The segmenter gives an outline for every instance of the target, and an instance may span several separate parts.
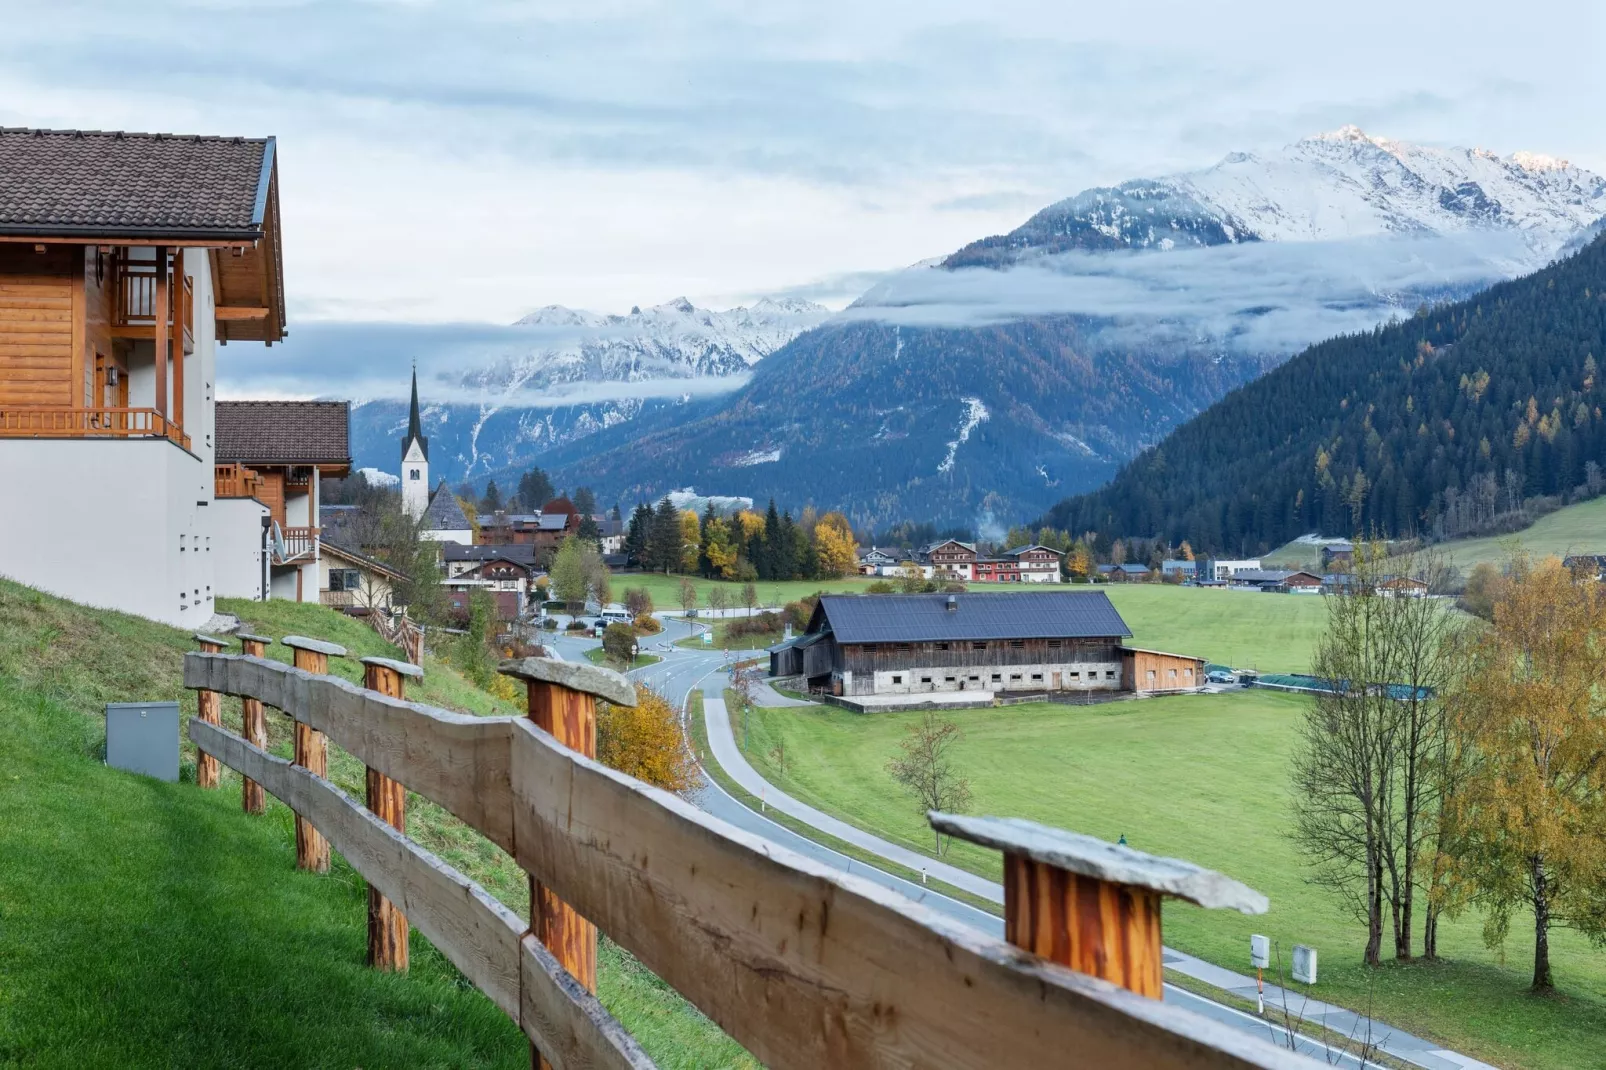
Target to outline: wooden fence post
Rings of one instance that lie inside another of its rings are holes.
[[[221,726],[221,705],[222,697],[218,692],[200,689],[197,693],[197,711],[200,720],[213,725]],[[196,785],[204,789],[217,789],[220,783],[220,768],[216,758],[203,752],[197,752]],[[201,633],[195,633],[194,638],[199,644],[203,653],[214,654],[223,652],[226,641]]]
[[[368,966],[378,969],[405,972],[409,966],[409,926],[404,913],[370,884],[368,891]],[[366,804],[369,810],[396,830],[405,834],[406,787],[369,766],[366,770]],[[405,678],[422,679],[423,671],[418,665],[377,657],[365,657],[360,660],[365,667],[365,687],[390,697],[403,698]]]
[[[549,733],[560,743],[592,759],[596,756],[596,699],[633,707],[637,700],[635,685],[619,673],[590,665],[543,658],[528,658],[502,662],[498,672],[527,681],[527,714],[537,727]],[[588,991],[596,992],[597,935],[595,926],[553,894],[534,875],[530,876],[530,931]],[[532,1066],[544,1070],[549,1065],[532,1046]]]
[[[241,700],[242,722],[242,734],[246,741],[263,750],[267,749],[266,719],[262,703],[257,699],[246,697]],[[265,799],[262,786],[249,778],[243,778],[242,809],[247,814],[259,815],[265,813]],[[266,646],[273,642],[272,638],[246,633],[236,633],[242,644],[242,651],[246,656],[265,657]]]
[[[1263,914],[1269,906],[1265,896],[1232,879],[1181,860],[1150,855],[1127,847],[1020,819],[964,817],[932,811],[927,817],[939,833],[1004,850],[1005,936],[1008,943],[1080,972],[1095,976],[1152,999],[1163,998],[1161,900],[1165,895],[1181,898],[1208,908],[1232,908],[1246,914]]]
[[[310,821],[298,814],[295,819],[297,867],[317,874],[327,873],[330,865],[330,850],[328,842]],[[342,646],[299,636],[287,636],[280,641],[292,649],[294,667],[316,674],[327,674],[329,656],[344,657],[347,651]],[[326,777],[328,746],[325,735],[298,721],[294,723],[294,763],[321,777]]]

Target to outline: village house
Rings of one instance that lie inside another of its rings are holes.
[[[449,593],[449,602],[456,611],[467,611],[469,598],[475,590],[483,590],[491,595],[496,605],[498,619],[506,621],[520,620],[525,614],[538,572],[530,565],[501,555],[479,562],[472,567],[449,576],[442,581]]]
[[[869,576],[884,576],[894,574],[900,559],[895,553],[873,546],[867,550],[860,546],[857,556],[859,574]]]
[[[353,615],[365,615],[370,612],[395,608],[394,585],[407,577],[374,558],[336,541],[325,538],[320,543],[318,566],[320,573],[319,601],[325,605]]]
[[[15,580],[75,600],[192,628],[204,627],[214,612],[220,558],[227,558],[228,587],[249,591],[250,554],[262,550],[261,505],[220,506],[215,489],[216,346],[232,342],[274,343],[286,336],[275,142],[272,138],[207,137],[62,130],[0,129],[0,477],[8,506],[0,512],[0,570]]]
[[[537,548],[530,544],[471,544],[445,543],[442,547],[442,561],[446,578],[454,578],[473,571],[485,563],[496,560],[505,560],[518,564],[531,571],[532,575],[538,574],[537,564],[538,556]]]
[[[1013,562],[1017,572],[1019,582],[1034,583],[1061,583],[1061,563],[1065,555],[1061,551],[1037,544],[1031,544],[1016,547],[1003,551],[1000,558]]]
[[[974,579],[974,566],[979,554],[972,544],[950,539],[923,547],[916,556],[916,562],[930,567],[932,577],[968,581]]]
[[[1355,547],[1350,541],[1336,540],[1331,542],[1322,544],[1319,550],[1319,567],[1323,572],[1338,571],[1347,571],[1353,569]]]
[[[980,703],[998,694],[1183,690],[1203,683],[1201,659],[1124,646],[1132,633],[1103,592],[1042,592],[903,595],[822,595],[803,635],[771,649],[771,675],[803,677],[809,688],[840,696],[916,696],[936,693],[975,692]]]
[[[1103,564],[1096,567],[1097,574],[1111,582],[1143,582],[1152,578],[1152,570],[1146,564],[1130,563],[1121,564]]]
[[[260,544],[235,546],[231,540],[216,545],[219,596],[261,598],[264,557],[268,579],[267,597],[300,601],[317,601],[321,587],[321,479],[346,477],[351,471],[349,439],[349,406],[348,402],[234,401],[216,403],[215,494],[219,509],[244,501],[258,506],[258,522],[229,530],[261,530]],[[260,510],[265,510],[271,523],[261,526]]]

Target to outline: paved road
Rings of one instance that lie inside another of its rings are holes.
[[[643,643],[643,651],[661,656],[665,660],[626,674],[658,691],[682,709],[693,690],[702,689],[712,755],[699,755],[701,761],[716,760],[736,782],[795,818],[913,870],[925,869],[931,876],[994,902],[1003,902],[1001,885],[887,842],[780,793],[755,772],[736,748],[722,694],[729,681],[723,670],[731,661],[761,653],[690,649],[672,646],[675,641],[696,633],[696,626],[665,620],[665,632]],[[815,860],[900,893],[936,911],[997,937],[1004,936],[1001,917],[835,851],[770,820],[731,796],[706,776],[692,797],[697,806],[731,824]],[[1256,1017],[1167,983],[1163,1000],[1285,1046],[1289,1032]],[[1430,1042],[1391,1032],[1387,1045],[1389,1053],[1430,1070],[1483,1070],[1487,1065],[1450,1052],[1439,1051]],[[1210,974],[1203,979],[1241,995],[1243,983],[1249,984],[1248,998],[1254,998],[1253,980],[1166,948],[1166,968]],[[1326,1022],[1340,1036],[1355,1035],[1356,1017],[1348,1010],[1314,1002],[1303,1007],[1305,1019]],[[1328,1064],[1363,1070],[1375,1066],[1303,1036],[1296,1036],[1297,1049]],[[551,643],[567,659],[580,660],[587,648],[599,645],[596,640],[561,636]],[[1299,1012],[1303,996],[1291,995],[1289,1008]],[[1268,988],[1268,1004],[1274,1004],[1274,986]]]

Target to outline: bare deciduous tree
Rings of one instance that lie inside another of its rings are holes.
[[[968,779],[958,773],[950,752],[963,736],[957,724],[940,716],[934,711],[925,711],[919,720],[910,725],[899,745],[901,754],[887,762],[886,771],[918,801],[922,814],[934,811],[958,813],[970,808],[971,794]],[[942,835],[934,832],[938,855],[943,853]]]

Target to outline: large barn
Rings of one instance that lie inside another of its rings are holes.
[[[1132,633],[1104,592],[1024,591],[925,595],[822,595],[804,634],[771,650],[771,675],[803,678],[810,689],[842,696],[911,695],[944,692],[1164,691],[1189,689],[1202,684],[1202,659],[1124,646]]]

